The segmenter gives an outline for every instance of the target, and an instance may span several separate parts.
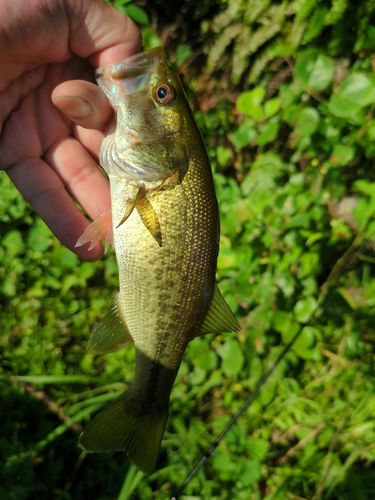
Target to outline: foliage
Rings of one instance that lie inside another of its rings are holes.
[[[142,25],[149,25],[150,21],[148,16],[145,10],[130,0],[107,0],[109,4],[110,4],[115,8],[124,14],[128,16],[134,21]]]
[[[232,81],[237,84],[244,74],[248,83],[253,82],[268,70],[267,65],[276,58],[284,58],[291,55],[301,46],[312,45],[324,47],[324,51],[336,57],[373,48],[375,41],[375,29],[373,23],[375,12],[375,4],[373,0],[367,0],[355,3],[344,0],[287,0],[272,2],[268,0],[221,0],[221,10],[212,21],[203,21],[202,30],[210,40],[207,47],[208,61],[208,71],[226,66],[228,59],[228,47],[232,48],[230,63]]]
[[[213,109],[198,99],[206,111],[196,110],[196,117],[207,144],[214,172],[221,215],[221,249],[217,271],[220,287],[243,327],[239,335],[227,334],[197,338],[189,345],[172,394],[169,422],[156,472],[147,479],[120,454],[86,455],[76,446],[80,429],[101,405],[117,396],[132,381],[134,354],[132,347],[107,356],[94,356],[84,350],[91,330],[104,314],[119,284],[113,251],[97,263],[83,262],[60,245],[3,174],[0,178],[0,391],[2,396],[0,498],[9,499],[163,499],[170,498],[293,335],[300,331],[298,340],[263,387],[258,397],[232,428],[212,458],[187,487],[185,499],[354,499],[374,498],[375,447],[374,308],[375,177],[373,172],[375,127],[374,111],[375,83],[371,60],[366,51],[372,47],[372,29],[359,31],[344,41],[342,20],[352,11],[349,2],[318,2],[326,11],[325,20],[336,11],[337,17],[306,43],[299,40],[289,55],[290,71],[275,83],[272,71],[263,70],[268,86],[258,85],[237,91],[236,98],[220,94]],[[294,5],[294,14],[285,17],[278,37],[291,33],[296,20],[310,19],[314,14],[307,2],[272,2],[273,7]],[[359,10],[370,18],[372,2],[362,2]],[[180,45],[176,59],[181,62],[191,53]],[[200,85],[192,80],[186,89],[191,97]],[[147,27],[146,40],[155,41],[157,36]],[[321,34],[328,34],[327,49],[323,51]],[[268,45],[260,45],[253,57],[259,57]],[[351,21],[354,27],[360,18],[353,14]],[[130,6],[121,0],[117,6]]]

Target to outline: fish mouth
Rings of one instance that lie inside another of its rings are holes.
[[[97,69],[95,73],[96,79],[99,85],[106,94],[115,107],[118,100],[118,96],[123,94],[128,95],[142,91],[148,88],[152,75],[160,65],[167,67],[166,53],[162,47],[159,47],[147,52],[136,54],[128,58],[121,62],[102,66]]]
[[[98,68],[95,72],[95,78],[102,78],[108,72],[111,78],[116,79],[131,78],[148,72],[150,68],[154,67],[162,62],[166,61],[166,53],[162,47],[157,47],[146,52],[142,52],[131,56],[121,62],[108,65],[104,65]]]

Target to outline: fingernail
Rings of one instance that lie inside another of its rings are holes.
[[[85,100],[79,97],[67,96],[59,96],[52,99],[53,103],[62,111],[71,118],[76,119],[80,119],[85,118],[90,115],[93,111],[89,103]]]

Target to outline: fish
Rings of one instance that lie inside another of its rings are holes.
[[[133,56],[121,62],[99,68],[96,73],[97,82],[106,95],[115,112],[116,120],[108,129],[100,149],[99,163],[109,176],[111,195],[111,210],[89,226],[78,241],[77,246],[89,243],[91,248],[104,238],[113,243],[119,270],[119,291],[105,316],[92,333],[88,346],[93,352],[103,354],[115,351],[135,342],[135,369],[134,378],[128,389],[91,420],[79,438],[79,445],[88,452],[124,451],[140,470],[149,476],[155,468],[168,418],[170,396],[187,344],[196,337],[209,333],[234,332],[239,330],[238,322],[220,292],[215,280],[219,242],[219,213],[211,168],[204,143],[178,76],[169,66],[164,48],[159,47]]]

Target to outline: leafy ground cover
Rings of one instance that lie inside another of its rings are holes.
[[[221,249],[218,268],[219,285],[242,325],[241,333],[197,338],[189,346],[172,393],[170,417],[157,470],[149,479],[135,469],[122,454],[86,455],[76,447],[80,429],[100,406],[120,393],[132,380],[134,356],[132,347],[108,356],[94,356],[84,351],[91,330],[104,314],[118,286],[116,261],[112,251],[98,263],[83,262],[60,245],[17,193],[4,174],[0,178],[0,388],[2,399],[0,415],[0,497],[6,499],[169,499],[289,340],[299,331],[299,338],[264,386],[255,401],[233,427],[211,459],[186,488],[184,499],[374,499],[375,495],[375,387],[374,366],[375,316],[374,245],[375,237],[374,114],[375,88],[372,29],[361,31],[358,40],[335,52],[343,39],[341,23],[349,2],[322,2],[314,15],[323,14],[313,35],[288,46],[288,37],[294,22],[302,23],[313,11],[298,12],[307,2],[294,3],[275,42],[287,47],[282,55],[278,51],[250,86],[245,79],[223,86],[224,67],[213,70],[210,60],[195,59],[196,48],[164,36],[172,30],[145,28],[143,37],[147,46],[159,44],[158,36],[165,40],[181,73],[206,143],[214,172],[221,215]],[[204,17],[203,47],[207,47],[207,24],[212,5],[207,1],[206,8],[186,10],[195,19]],[[361,2],[361,8],[370,20],[375,8],[371,2]],[[118,1],[117,7],[125,10],[134,4]],[[226,12],[233,2],[223,2],[219,9]],[[133,16],[145,15],[145,10],[138,6]],[[335,10],[337,17],[330,25],[328,15]],[[230,50],[223,53],[223,64],[228,61]],[[257,63],[249,53],[249,67]],[[287,10],[292,2],[279,2]]]

